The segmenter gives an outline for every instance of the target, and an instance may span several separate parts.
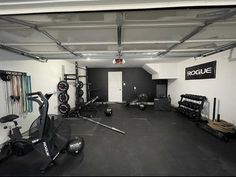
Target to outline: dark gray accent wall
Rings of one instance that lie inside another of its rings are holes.
[[[122,72],[122,76],[123,82],[127,85],[123,86],[123,101],[130,101],[135,98],[134,89],[132,88],[136,87],[137,93],[138,94],[143,93],[147,93],[149,97],[149,101],[153,101],[157,94],[156,93],[158,81],[156,81],[152,80],[152,76],[142,68],[88,68],[88,82],[93,84],[92,85],[90,89],[95,90],[91,92],[91,97],[99,96],[101,102],[102,101],[108,101],[108,72],[113,71],[120,71]]]

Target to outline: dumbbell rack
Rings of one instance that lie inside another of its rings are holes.
[[[202,110],[203,108],[204,102],[205,102],[207,98],[204,96],[189,94],[182,94],[181,96],[181,100],[178,102],[179,106],[178,105],[177,111],[190,118],[195,121],[200,121],[202,116],[201,115]]]

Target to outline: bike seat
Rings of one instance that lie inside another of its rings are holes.
[[[20,117],[14,114],[10,114],[12,115],[8,115],[0,118],[0,123],[4,123],[11,122]]]

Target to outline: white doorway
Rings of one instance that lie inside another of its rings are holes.
[[[108,72],[108,101],[111,102],[122,102],[122,72],[120,71],[116,72]]]

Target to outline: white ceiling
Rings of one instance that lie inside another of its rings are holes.
[[[92,67],[108,66],[112,66],[112,60],[117,57],[118,51],[121,52],[122,57],[127,61],[123,67],[143,66],[141,65],[151,62],[168,62],[179,61],[191,57],[195,57],[203,53],[213,51],[224,45],[236,42],[236,15],[231,15],[224,19],[214,20],[236,10],[232,8],[189,9],[148,10],[109,12],[64,13],[22,15],[6,16],[0,17],[0,44],[9,48],[37,57],[42,57],[48,59],[60,59],[77,60],[83,65],[88,65]],[[215,22],[207,26],[186,40],[187,36],[211,20]],[[121,30],[119,35],[119,26]],[[173,45],[176,45],[173,49]]]
[[[203,0],[0,0],[0,14],[4,15],[15,14],[43,13],[56,12],[65,12],[92,11],[96,11],[130,9],[148,9],[161,8],[184,7],[189,7],[204,6],[202,7],[211,6],[219,6],[232,5],[236,5],[236,0],[207,0],[209,1]]]

